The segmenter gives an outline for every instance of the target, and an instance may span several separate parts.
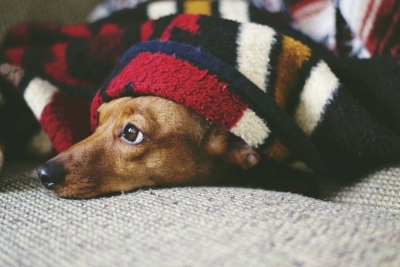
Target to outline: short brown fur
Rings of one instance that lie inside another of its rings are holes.
[[[154,186],[189,185],[209,185],[221,182],[230,168],[228,164],[235,164],[247,169],[257,164],[260,156],[256,151],[234,135],[214,124],[207,122],[204,118],[187,108],[165,99],[153,96],[146,96],[135,98],[121,98],[102,105],[99,110],[100,114],[99,125],[94,134],[52,159],[47,163],[60,165],[65,171],[66,176],[64,181],[50,189],[58,196],[69,198],[89,198],[109,193],[129,191],[138,188]],[[143,141],[135,145],[127,143],[121,136],[124,126],[129,123],[135,125],[144,135]]]

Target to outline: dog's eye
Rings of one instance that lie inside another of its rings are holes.
[[[124,140],[130,144],[135,145],[141,142],[144,138],[144,136],[142,132],[136,128],[133,124],[129,123],[128,123],[123,130],[122,137]]]

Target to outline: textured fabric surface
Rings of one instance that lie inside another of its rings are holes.
[[[95,5],[102,1],[98,0],[87,0],[83,1],[79,0],[50,0],[52,1],[44,0],[0,0],[0,37],[12,26],[15,24],[27,21],[48,21],[62,23],[75,23],[84,21],[87,15],[93,9]]]
[[[260,190],[235,188],[180,188],[144,190],[117,196],[87,200],[63,200],[48,194],[37,182],[33,163],[7,163],[0,179],[0,266],[267,266],[400,266],[400,213],[358,205],[351,205],[325,202],[292,194]]]
[[[369,174],[365,175],[352,184],[343,184],[332,182],[327,182],[321,183],[320,190],[320,197],[323,199],[336,202],[369,206],[386,209],[399,212],[400,210],[400,164],[392,164],[380,168],[373,171]]]
[[[292,26],[318,42],[323,44],[330,50],[334,51],[341,56],[356,56],[362,58],[366,58],[385,53],[400,54],[399,46],[395,45],[398,40],[398,35],[392,33],[399,29],[400,22],[399,18],[400,14],[400,9],[398,9],[399,1],[348,0],[337,1],[333,0],[300,0],[294,1],[272,0],[248,0],[260,9],[265,9],[283,19],[290,21]],[[109,16],[112,12],[126,8],[132,8],[141,3],[149,0],[106,0],[97,6],[89,16],[89,21],[94,21]],[[227,13],[232,10],[232,6],[239,5],[246,6],[239,0],[219,0],[220,7],[226,8]]]
[[[134,9],[116,12],[107,19],[91,24],[57,26],[52,24],[26,24],[15,27],[8,34],[0,53],[0,78],[4,84],[0,90],[9,95],[18,89],[35,116],[24,119],[39,122],[57,152],[61,152],[89,135],[89,102],[114,67],[114,72],[92,100],[91,124],[95,128],[100,104],[122,96],[155,95],[170,99],[193,110],[240,137],[251,146],[260,147],[266,157],[286,164],[310,169],[321,175],[337,173],[360,173],[383,162],[400,158],[400,115],[398,87],[400,66],[396,58],[376,58],[365,60],[353,60],[351,69],[347,60],[322,53],[316,48],[318,44],[311,42],[303,44],[280,33],[290,26],[283,23],[262,25],[250,23],[241,23],[214,17],[185,14],[165,17],[141,23],[151,14],[152,6],[162,2],[149,2]],[[26,124],[20,123],[4,112],[0,124],[11,125],[0,136],[7,146],[21,135],[28,141]],[[253,22],[263,18],[272,19],[270,15],[250,7],[248,16]],[[7,98],[5,107],[15,107],[13,101]],[[120,64],[115,64],[124,52]],[[154,42],[154,39],[171,42]]]
[[[36,163],[13,163],[7,164],[0,177],[0,266],[267,266],[400,266],[400,258],[399,191],[400,166],[387,168],[366,177],[355,184],[344,187],[337,184],[326,184],[322,185],[324,199],[348,204],[324,202],[296,195],[259,190],[232,188],[177,188],[158,190],[144,190],[118,196],[81,201],[59,199],[48,194],[37,182],[34,170]],[[0,36],[14,23],[32,19],[60,22],[82,21],[92,6],[101,1],[88,1],[0,0]]]

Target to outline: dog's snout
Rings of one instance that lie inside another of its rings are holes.
[[[60,184],[64,181],[66,174],[66,173],[63,167],[58,164],[54,163],[45,163],[45,164],[39,167],[37,171],[39,178],[41,182],[47,189],[51,189],[52,188],[56,185]]]

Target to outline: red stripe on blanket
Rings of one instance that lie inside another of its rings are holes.
[[[400,43],[398,44],[391,49],[391,55],[400,55]]]
[[[26,33],[28,28],[28,24],[21,24],[13,26],[10,31],[11,39],[18,45],[25,45],[27,44]]]
[[[395,34],[400,35],[400,33],[394,33],[394,30],[396,26],[400,19],[400,4],[394,14],[394,16],[389,16],[390,25],[385,35],[381,41],[378,50],[378,55],[383,55],[385,46],[387,43],[388,39],[394,35]]]
[[[228,90],[228,84],[219,81],[215,75],[209,74],[207,70],[200,70],[196,67],[175,57],[159,53],[154,54],[147,52],[139,54],[136,58],[131,60],[127,66],[112,80],[106,90],[106,94],[113,98],[121,97],[121,93],[125,90],[130,90],[128,86],[132,86],[135,93],[146,95],[156,95],[176,102],[193,110],[229,130],[236,124],[248,107]],[[225,116],[218,116],[223,113]]]
[[[367,10],[367,11],[364,15],[364,17],[362,21],[361,27],[359,31],[360,35],[363,36],[364,36],[364,32],[363,34],[366,24],[367,20],[369,19],[374,5],[375,4],[375,0],[371,0],[369,3]]]
[[[384,32],[385,34],[390,26],[392,19],[389,15],[391,12],[395,3],[395,0],[387,0],[382,2],[375,19],[373,27],[367,39],[366,43],[366,47],[372,55],[376,55],[378,51],[378,46],[382,39]]]
[[[141,42],[144,42],[149,40],[154,31],[154,22],[153,20],[149,20],[141,25],[141,31],[140,35],[141,39]]]
[[[69,85],[91,87],[95,86],[93,84],[75,79],[71,77],[68,71],[66,59],[66,50],[68,46],[68,43],[60,43],[62,44],[57,44],[52,47],[51,50],[53,58],[52,62],[44,64],[44,68],[48,76],[55,81],[65,83]]]
[[[117,34],[121,35],[121,33],[124,33],[124,30],[120,28],[117,24],[111,23],[107,23],[102,26],[99,32],[99,35],[113,34]]]
[[[199,15],[190,15],[182,14],[184,15],[179,15],[173,19],[169,25],[167,27],[159,39],[159,40],[164,41],[166,41],[170,39],[170,37],[171,33],[174,28],[178,28],[189,32],[193,34],[197,34],[200,28],[200,27],[197,23],[201,16]]]
[[[116,33],[114,34],[97,36],[89,40],[87,47],[87,51],[85,57],[85,58],[91,62],[96,62],[102,64],[106,66],[114,66],[119,60],[122,54],[125,52],[126,48],[122,42],[123,33]]]
[[[59,153],[66,150],[73,145],[89,136],[91,133],[89,118],[90,118],[90,103],[84,101],[66,94],[61,91],[57,91],[53,96],[52,102],[49,103],[44,109],[41,115],[40,121],[39,121],[43,129],[50,139],[56,151]]]
[[[8,49],[5,51],[5,55],[8,61],[14,65],[16,65],[20,67],[22,67],[22,58],[24,54],[25,50],[24,48],[11,48],[13,49]]]
[[[90,31],[85,25],[81,24],[76,24],[78,25],[68,25],[61,27],[60,32],[67,35],[71,37],[83,38],[87,38],[88,39],[92,37],[92,35]]]
[[[36,25],[40,28],[45,29],[49,31],[57,32],[59,28],[59,25],[54,23],[49,23],[46,22],[42,23],[34,23],[31,25]]]
[[[297,1],[288,1],[289,9],[291,14],[293,14],[306,7],[312,4],[319,3],[329,2],[331,0],[301,0]]]

